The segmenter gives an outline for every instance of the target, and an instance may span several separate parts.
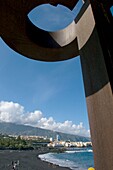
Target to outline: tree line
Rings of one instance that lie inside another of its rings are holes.
[[[20,136],[16,137],[8,136],[9,135],[4,135],[0,134],[0,149],[16,149],[23,150],[32,149],[36,149],[36,147],[40,147],[36,145],[34,147],[33,143],[35,142],[35,145],[37,142],[39,146],[39,144],[41,141],[42,143],[46,141],[43,141],[43,139],[38,141],[39,140],[34,140],[36,141],[21,139],[21,138]]]

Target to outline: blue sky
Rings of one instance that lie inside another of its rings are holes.
[[[11,49],[0,39],[0,83],[0,121],[12,122],[26,124],[43,128],[51,129],[80,135],[89,136],[89,128],[84,90],[79,56],[75,58],[66,61],[58,62],[44,62],[32,60],[25,57],[15,52]]]
[[[38,26],[38,27],[47,31],[53,31],[60,30],[64,28],[70,24],[74,19],[78,13],[83,4],[82,0],[79,0],[79,1],[75,7],[74,7],[72,11],[68,8],[62,5],[58,4],[57,6],[53,6],[49,4],[44,4],[34,8],[34,9],[29,12],[28,16],[31,22],[36,26]],[[38,12],[38,16],[37,14]]]
[[[110,10],[112,14],[113,17],[113,5],[110,9]]]

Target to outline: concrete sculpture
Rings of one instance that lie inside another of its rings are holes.
[[[1,0],[0,11],[1,20],[0,21],[0,33],[3,40],[13,49],[23,55],[32,59],[44,61],[59,61],[69,59],[80,55],[84,82],[88,113],[92,139],[94,154],[95,170],[102,170],[113,169],[113,93],[112,95],[113,87],[113,46],[111,42],[113,39],[113,18],[110,12],[110,8],[113,4],[113,0],[86,0],[78,15],[75,19],[69,26],[62,30],[57,31],[52,33],[40,29],[34,26],[30,21],[27,15],[33,8],[37,6],[42,4],[49,3],[55,6],[61,4],[71,9],[75,6],[78,0],[32,0],[28,0],[24,1],[20,0]]]

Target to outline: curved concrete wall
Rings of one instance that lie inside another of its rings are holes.
[[[62,47],[69,44],[74,40],[75,40],[76,36],[77,38],[76,29],[76,25],[74,20],[70,25],[68,25],[65,29],[57,31],[58,32],[49,32],[49,33],[54,40]]]
[[[93,14],[91,7],[91,5],[89,5],[86,10],[85,10],[83,15],[81,17],[76,24],[76,28],[78,43],[79,49],[81,49],[87,42],[93,32],[93,31],[95,27],[95,22]]]
[[[25,1],[17,0],[19,1],[14,0],[10,1],[5,0],[1,0],[0,11],[1,20],[0,21],[1,26],[0,27],[0,32],[1,36],[6,43],[13,49],[23,55],[32,59],[44,61],[59,61],[68,59],[79,55],[78,45],[77,43],[77,39],[75,39],[72,43],[67,46],[65,46],[62,48],[57,48],[59,47],[57,43],[56,44],[52,38],[51,41],[54,45],[52,46],[55,48],[50,48],[50,47],[52,43],[50,43],[49,47],[46,47],[41,44],[44,42],[40,42],[41,39],[47,39],[43,36],[46,35],[48,39],[48,35],[45,32],[44,35],[41,33],[40,35],[40,30],[33,29],[31,25],[28,21],[27,15],[30,11],[31,10],[38,5],[44,4],[45,3],[49,3],[53,5],[61,4],[66,6],[71,9],[74,7],[78,0],[69,0],[71,1],[65,0],[33,0],[35,1],[29,0]],[[34,34],[35,30],[37,34],[37,38]],[[39,42],[36,42],[36,37],[37,39]],[[30,30],[32,29],[33,31]]]
[[[14,0],[10,2],[2,0],[0,14],[1,12],[1,24],[2,26],[0,28],[1,36],[8,45],[16,51],[27,57],[31,58],[32,59],[46,61],[58,61],[66,59],[72,58],[79,55],[79,50],[84,46],[91,34],[95,25],[91,8],[91,6],[90,6],[84,10],[84,13],[76,24],[75,23],[74,21],[68,26],[64,29],[59,31],[54,32],[50,32],[44,31],[35,27],[29,20],[27,16],[29,12],[29,10],[36,6],[44,3],[48,3],[49,2],[47,1],[27,1],[26,5],[23,1],[18,1],[18,2]],[[73,0],[69,3],[66,1],[61,0],[60,3],[64,5],[67,5],[67,7],[72,8],[77,2],[77,0]],[[59,0],[55,0],[53,1],[49,1],[50,4],[56,5],[59,3]],[[85,21],[87,18],[90,24],[91,25],[87,26]],[[83,5],[87,7],[86,3]],[[14,8],[15,10],[12,9]],[[82,23],[82,28],[81,26]],[[47,47],[46,49],[44,48]],[[62,48],[59,47],[64,47]],[[49,48],[54,48],[52,49]]]

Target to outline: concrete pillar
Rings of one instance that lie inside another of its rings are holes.
[[[95,169],[98,170],[112,170],[113,168],[113,97],[111,88],[111,84],[110,84],[107,71],[102,47],[100,43],[99,36],[97,31],[96,26],[91,7],[90,6],[86,14],[84,12],[85,18],[81,17],[77,24],[78,26],[77,30],[78,36],[78,44],[80,52],[81,63],[82,67],[83,77],[85,89],[87,105],[91,135],[93,145]],[[87,40],[86,38],[87,30],[90,31],[90,36]],[[92,32],[88,29],[90,28],[92,24]]]
[[[109,82],[107,73],[101,47],[99,43],[97,31],[95,30],[93,34],[90,38],[90,39],[83,49],[82,48],[80,52],[81,58],[81,62],[83,74],[84,83],[85,87],[86,97],[88,112],[90,126],[91,130],[91,134],[93,146],[94,154],[95,169],[98,170],[102,170],[113,169],[113,97],[110,84]]]

